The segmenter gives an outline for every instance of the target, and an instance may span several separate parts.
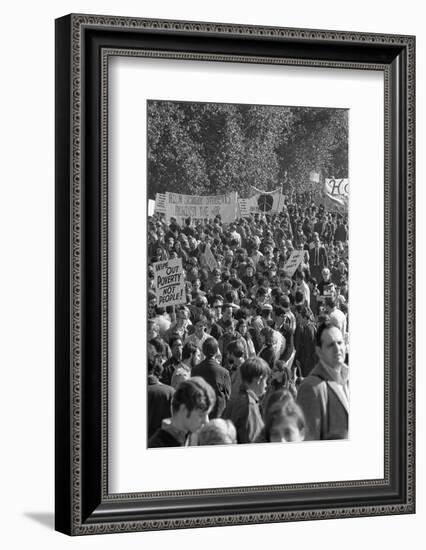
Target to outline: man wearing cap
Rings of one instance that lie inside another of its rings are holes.
[[[298,390],[297,403],[301,407],[305,417],[307,432],[307,440],[347,439],[348,435],[349,396],[348,373],[348,367],[344,364],[345,354],[345,345],[343,336],[339,329],[330,322],[326,322],[319,326],[316,337],[316,353],[318,357],[318,362],[309,375],[303,381]]]

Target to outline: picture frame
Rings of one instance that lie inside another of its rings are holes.
[[[56,248],[55,477],[55,529],[67,534],[75,535],[323,519],[415,513],[415,354],[414,350],[415,300],[415,37],[407,36],[225,24],[72,14],[56,20],[56,168]],[[376,70],[384,75],[384,310],[384,479],[198,489],[124,493],[109,493],[108,485],[108,224],[108,61],[111,56],[133,56],[137,51],[147,58],[183,59],[289,65],[305,67],[331,67],[346,70]]]

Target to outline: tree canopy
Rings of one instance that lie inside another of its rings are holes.
[[[348,178],[348,111],[343,109],[212,103],[178,102],[150,100],[147,107],[148,119],[148,198],[154,198],[157,192],[173,191],[187,194],[214,195],[236,190],[242,197],[247,196],[251,184],[262,190],[272,190],[282,185],[284,189],[290,186],[303,190],[309,188],[309,175],[312,170],[325,177]]]

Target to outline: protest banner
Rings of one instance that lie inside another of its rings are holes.
[[[218,268],[218,264],[212,252],[209,244],[206,244],[206,247],[204,252],[202,255],[202,260],[205,266],[207,266],[210,271],[213,271],[213,269]]]
[[[166,210],[165,205],[166,198],[164,193],[156,193],[155,204],[155,213],[161,213],[165,214]]]
[[[286,273],[288,277],[292,277],[296,271],[303,258],[304,254],[304,250],[296,250],[292,251],[290,256],[284,266],[284,270]]]
[[[246,217],[252,214],[259,213],[280,213],[284,204],[281,188],[278,188],[272,191],[263,191],[251,186],[251,190],[256,193],[249,198],[241,199],[238,201],[240,216],[242,217]]]
[[[349,178],[326,178],[324,184],[324,192],[328,195],[335,197],[347,197],[349,193]]]
[[[181,304],[186,302],[185,284],[181,257],[180,258],[157,262],[153,264],[154,274],[154,285],[156,296],[158,306],[163,307]]]
[[[237,214],[237,192],[232,192],[227,194],[211,196],[185,195],[176,193],[165,192],[165,206],[166,222],[170,222],[172,217],[176,219],[177,223],[183,225],[186,218],[191,217],[195,223],[199,221],[203,222],[204,220],[213,219],[219,214],[223,223],[229,223],[235,221]]]
[[[328,201],[326,205],[328,208],[337,210],[342,211],[347,211],[348,207],[349,183],[349,179],[345,178],[326,178],[324,181],[324,195]]]

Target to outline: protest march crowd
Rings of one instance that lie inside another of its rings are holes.
[[[148,337],[147,428],[148,447],[274,442],[348,438],[349,401],[348,378],[348,220],[346,212],[337,212],[315,203],[310,192],[298,193],[293,191],[284,195],[284,205],[279,213],[257,212],[229,223],[222,222],[220,215],[213,218],[167,219],[158,212],[148,218]]]

